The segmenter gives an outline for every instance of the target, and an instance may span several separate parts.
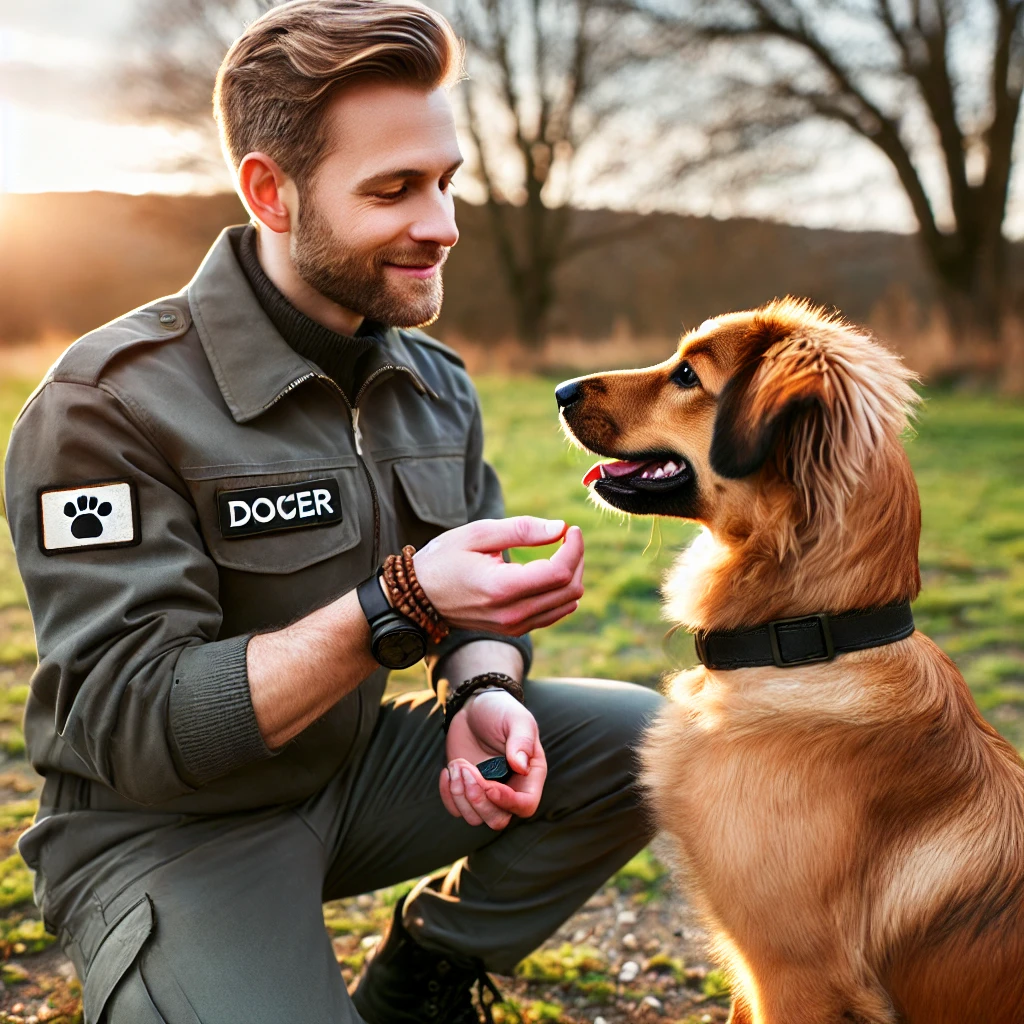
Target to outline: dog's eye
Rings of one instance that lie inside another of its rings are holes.
[[[673,382],[684,388],[692,388],[697,386],[701,383],[695,372],[689,363],[684,360],[675,370],[672,375]]]

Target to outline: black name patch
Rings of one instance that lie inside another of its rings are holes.
[[[219,492],[217,496],[220,526],[223,537],[230,539],[283,530],[324,525],[339,522],[343,519],[338,482],[334,479],[304,481],[282,485]]]

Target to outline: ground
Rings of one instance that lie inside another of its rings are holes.
[[[916,435],[907,440],[922,495],[924,524],[920,556],[925,588],[914,609],[917,623],[956,659],[986,717],[1020,748],[1024,747],[1024,425],[1024,406],[980,396],[927,392]],[[510,512],[568,519],[583,526],[587,545],[586,596],[574,617],[536,637],[536,674],[606,676],[656,686],[667,671],[693,663],[692,643],[677,632],[667,640],[657,595],[660,578],[691,529],[673,521],[633,521],[592,508],[579,481],[591,460],[567,446],[556,424],[552,379],[481,379],[490,457],[504,482]],[[521,964],[514,977],[495,979],[508,999],[494,1014],[504,1023],[542,1021],[623,1023],[629,1021],[724,1022],[728,1001],[724,980],[705,959],[703,935],[661,864],[656,843],[619,873],[539,951]],[[31,878],[13,845],[34,814],[39,783],[25,761],[20,721],[35,655],[31,623],[5,530],[0,536],[0,889],[0,1023],[54,1021],[68,1024],[81,1020],[77,981],[31,905]],[[376,940],[403,888],[398,888],[326,905],[325,916],[343,974],[353,975]],[[4,448],[10,423],[35,381],[24,375],[0,379],[0,449]],[[395,688],[421,687],[423,674],[417,668],[396,675]]]

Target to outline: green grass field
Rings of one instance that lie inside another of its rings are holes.
[[[925,588],[914,609],[918,624],[956,658],[988,720],[1024,750],[1024,405],[977,397],[930,392],[909,449],[921,490],[924,518],[921,558]],[[478,380],[485,410],[489,456],[504,482],[508,511],[569,520],[583,527],[587,546],[586,594],[575,616],[535,636],[535,675],[592,675],[622,678],[653,685],[670,669],[694,663],[691,640],[678,632],[668,641],[658,599],[659,581],[693,528],[674,521],[634,521],[593,507],[579,481],[591,458],[569,447],[558,428],[552,391],[556,380],[533,378]],[[495,1013],[504,1024],[593,1020],[593,1005],[614,1024],[641,1018],[633,1013],[642,998],[656,996],[686,1015],[679,1024],[725,1021],[728,1000],[719,971],[687,970],[678,955],[679,921],[668,917],[679,904],[665,899],[666,871],[644,850],[544,947],[519,966],[516,979],[501,979],[508,998]],[[55,1024],[82,1024],[80,989],[64,975],[31,901],[31,876],[12,844],[34,815],[36,785],[25,761],[20,721],[34,659],[32,628],[6,529],[0,532],[0,968],[0,1024],[44,1019]],[[389,917],[397,889],[326,905],[325,919],[344,978],[357,973],[373,936]],[[651,954],[635,984],[616,984],[621,959],[635,955],[609,944],[617,912],[624,906],[645,917],[634,929]],[[5,450],[10,424],[35,382],[0,378],[0,450]],[[398,674],[397,689],[423,684],[421,669]],[[603,952],[580,944],[580,934],[605,935]],[[583,1018],[568,1006],[591,1006]]]
[[[954,656],[988,719],[1020,747],[1024,747],[1024,405],[980,397],[929,392],[909,449],[921,491],[924,523],[921,551],[924,589],[914,608],[918,625]],[[504,483],[508,511],[569,520],[583,527],[587,547],[586,594],[576,615],[536,636],[535,674],[612,676],[654,685],[668,669],[693,663],[692,642],[679,632],[666,642],[667,625],[660,616],[658,589],[662,576],[693,528],[672,520],[634,520],[594,508],[579,481],[592,459],[568,446],[555,417],[554,380],[532,377],[512,379],[485,377],[478,381],[486,418],[489,456]],[[33,657],[31,629],[7,534],[0,542],[0,667],[19,667],[13,691],[0,700],[0,743],[13,753],[19,745],[18,705],[24,698],[24,667]],[[0,379],[0,443],[5,449],[11,421],[35,382]],[[405,679],[406,686],[419,677],[415,669]]]

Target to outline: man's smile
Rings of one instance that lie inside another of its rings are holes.
[[[385,267],[402,275],[419,279],[428,279],[437,273],[444,261],[440,260],[429,264],[417,264],[419,265],[393,263],[389,262],[384,264]]]

